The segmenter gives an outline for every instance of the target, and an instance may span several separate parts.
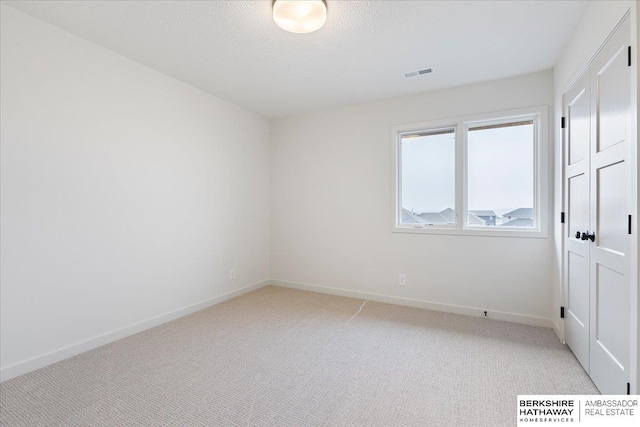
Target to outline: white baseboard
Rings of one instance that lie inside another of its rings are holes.
[[[260,288],[270,284],[277,286],[374,301],[451,313],[480,317],[484,316],[484,309],[418,300],[322,286],[273,279],[264,280],[201,302],[101,335],[33,358],[4,368],[0,369],[0,382],[13,378],[107,344],[187,315]],[[489,318],[493,319],[543,327],[553,328],[559,336],[559,327],[551,319],[496,311],[489,311]]]
[[[554,330],[560,341],[564,343],[564,340],[563,335],[561,331],[560,325],[554,320],[552,318],[552,326]]]
[[[398,305],[427,309],[436,311],[480,317],[484,317],[484,309],[439,303],[370,293],[337,288],[272,279],[271,285],[316,292],[368,300]],[[491,319],[549,328],[553,327],[552,319],[497,311],[489,311],[487,316]]]
[[[90,339],[50,352],[16,364],[0,369],[0,382],[4,381],[49,365],[118,340],[201,310],[222,302],[263,287],[269,284],[270,280],[263,280],[236,290],[166,313]]]

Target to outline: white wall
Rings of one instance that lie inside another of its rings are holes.
[[[563,208],[562,165],[562,136],[560,126],[560,120],[562,109],[562,97],[573,81],[588,63],[627,11],[631,9],[632,34],[636,34],[636,14],[640,12],[635,1],[591,1],[582,18],[564,49],[554,69],[554,102],[555,110],[559,112],[555,115],[554,134],[554,207],[554,217],[558,217]],[[563,246],[561,230],[558,226],[554,235],[554,275],[552,297],[552,309],[553,319],[556,329],[561,337],[564,333],[559,316],[559,308],[562,304],[562,250]],[[632,283],[636,284],[634,291],[637,302],[637,262],[632,278]],[[639,49],[636,42],[634,58],[638,58]],[[637,327],[633,335],[637,343]],[[639,379],[636,372],[631,374],[636,376],[636,385]],[[632,386],[636,387],[632,380]],[[637,241],[633,243],[637,246]]]
[[[267,120],[3,5],[1,11],[1,354],[2,375],[5,379],[173,317],[156,317],[192,305],[194,310],[215,301],[217,297],[269,278],[269,124]],[[229,268],[236,268],[237,279],[229,281]]]
[[[337,108],[315,113],[274,120],[271,126],[271,277],[278,283],[309,289],[328,287],[343,289],[342,293],[367,297],[364,293],[488,310],[498,318],[497,312],[513,313],[512,320],[550,325],[552,266],[552,239],[432,235],[394,233],[390,232],[391,218],[391,127],[395,125],[527,107],[553,104],[553,83],[551,70],[512,78],[382,101]],[[407,273],[407,287],[398,286],[398,273]],[[479,312],[438,306],[460,312]],[[426,306],[409,300],[412,305]]]

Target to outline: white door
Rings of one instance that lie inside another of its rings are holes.
[[[565,199],[564,203],[567,208],[567,214],[564,239],[565,327],[565,341],[572,350],[586,371],[589,372],[589,316],[590,304],[589,275],[589,244],[581,236],[590,229],[589,217],[590,213],[589,193],[590,183],[590,145],[591,129],[590,125],[591,93],[589,73],[587,72],[564,96],[563,109],[566,122],[564,164],[565,172]]]
[[[632,200],[629,170],[631,143],[631,69],[629,62],[630,23],[627,16],[581,77],[563,97],[563,110],[566,122],[564,164],[564,186],[567,217],[564,239],[565,340],[602,394],[626,394],[630,375],[630,258],[630,244],[629,215]]]
[[[591,65],[592,116],[591,161],[591,197],[590,230],[595,231],[595,240],[590,246],[590,375],[596,385],[603,394],[627,394],[627,383],[630,379],[630,298],[629,261],[630,240],[628,216],[631,207],[629,167],[631,140],[631,68],[628,63],[628,49],[630,38],[630,26],[628,16]]]

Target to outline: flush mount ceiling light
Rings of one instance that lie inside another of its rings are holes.
[[[272,6],[273,10],[273,18],[277,25],[288,32],[297,33],[309,33],[317,30],[325,24],[327,17],[327,5],[325,0],[273,0]]]

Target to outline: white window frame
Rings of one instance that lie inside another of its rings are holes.
[[[527,108],[490,113],[402,125],[392,127],[392,207],[391,214],[392,222],[391,231],[399,233],[436,234],[506,237],[525,237],[548,238],[549,204],[549,184],[548,109],[547,105]],[[534,120],[534,210],[536,222],[533,227],[470,227],[465,224],[468,213],[467,201],[468,197],[467,172],[468,158],[467,143],[468,128],[527,120]],[[419,132],[425,132],[448,128],[455,129],[455,204],[456,217],[455,224],[441,225],[413,224],[402,225],[400,221],[401,217],[401,143],[401,135]]]

